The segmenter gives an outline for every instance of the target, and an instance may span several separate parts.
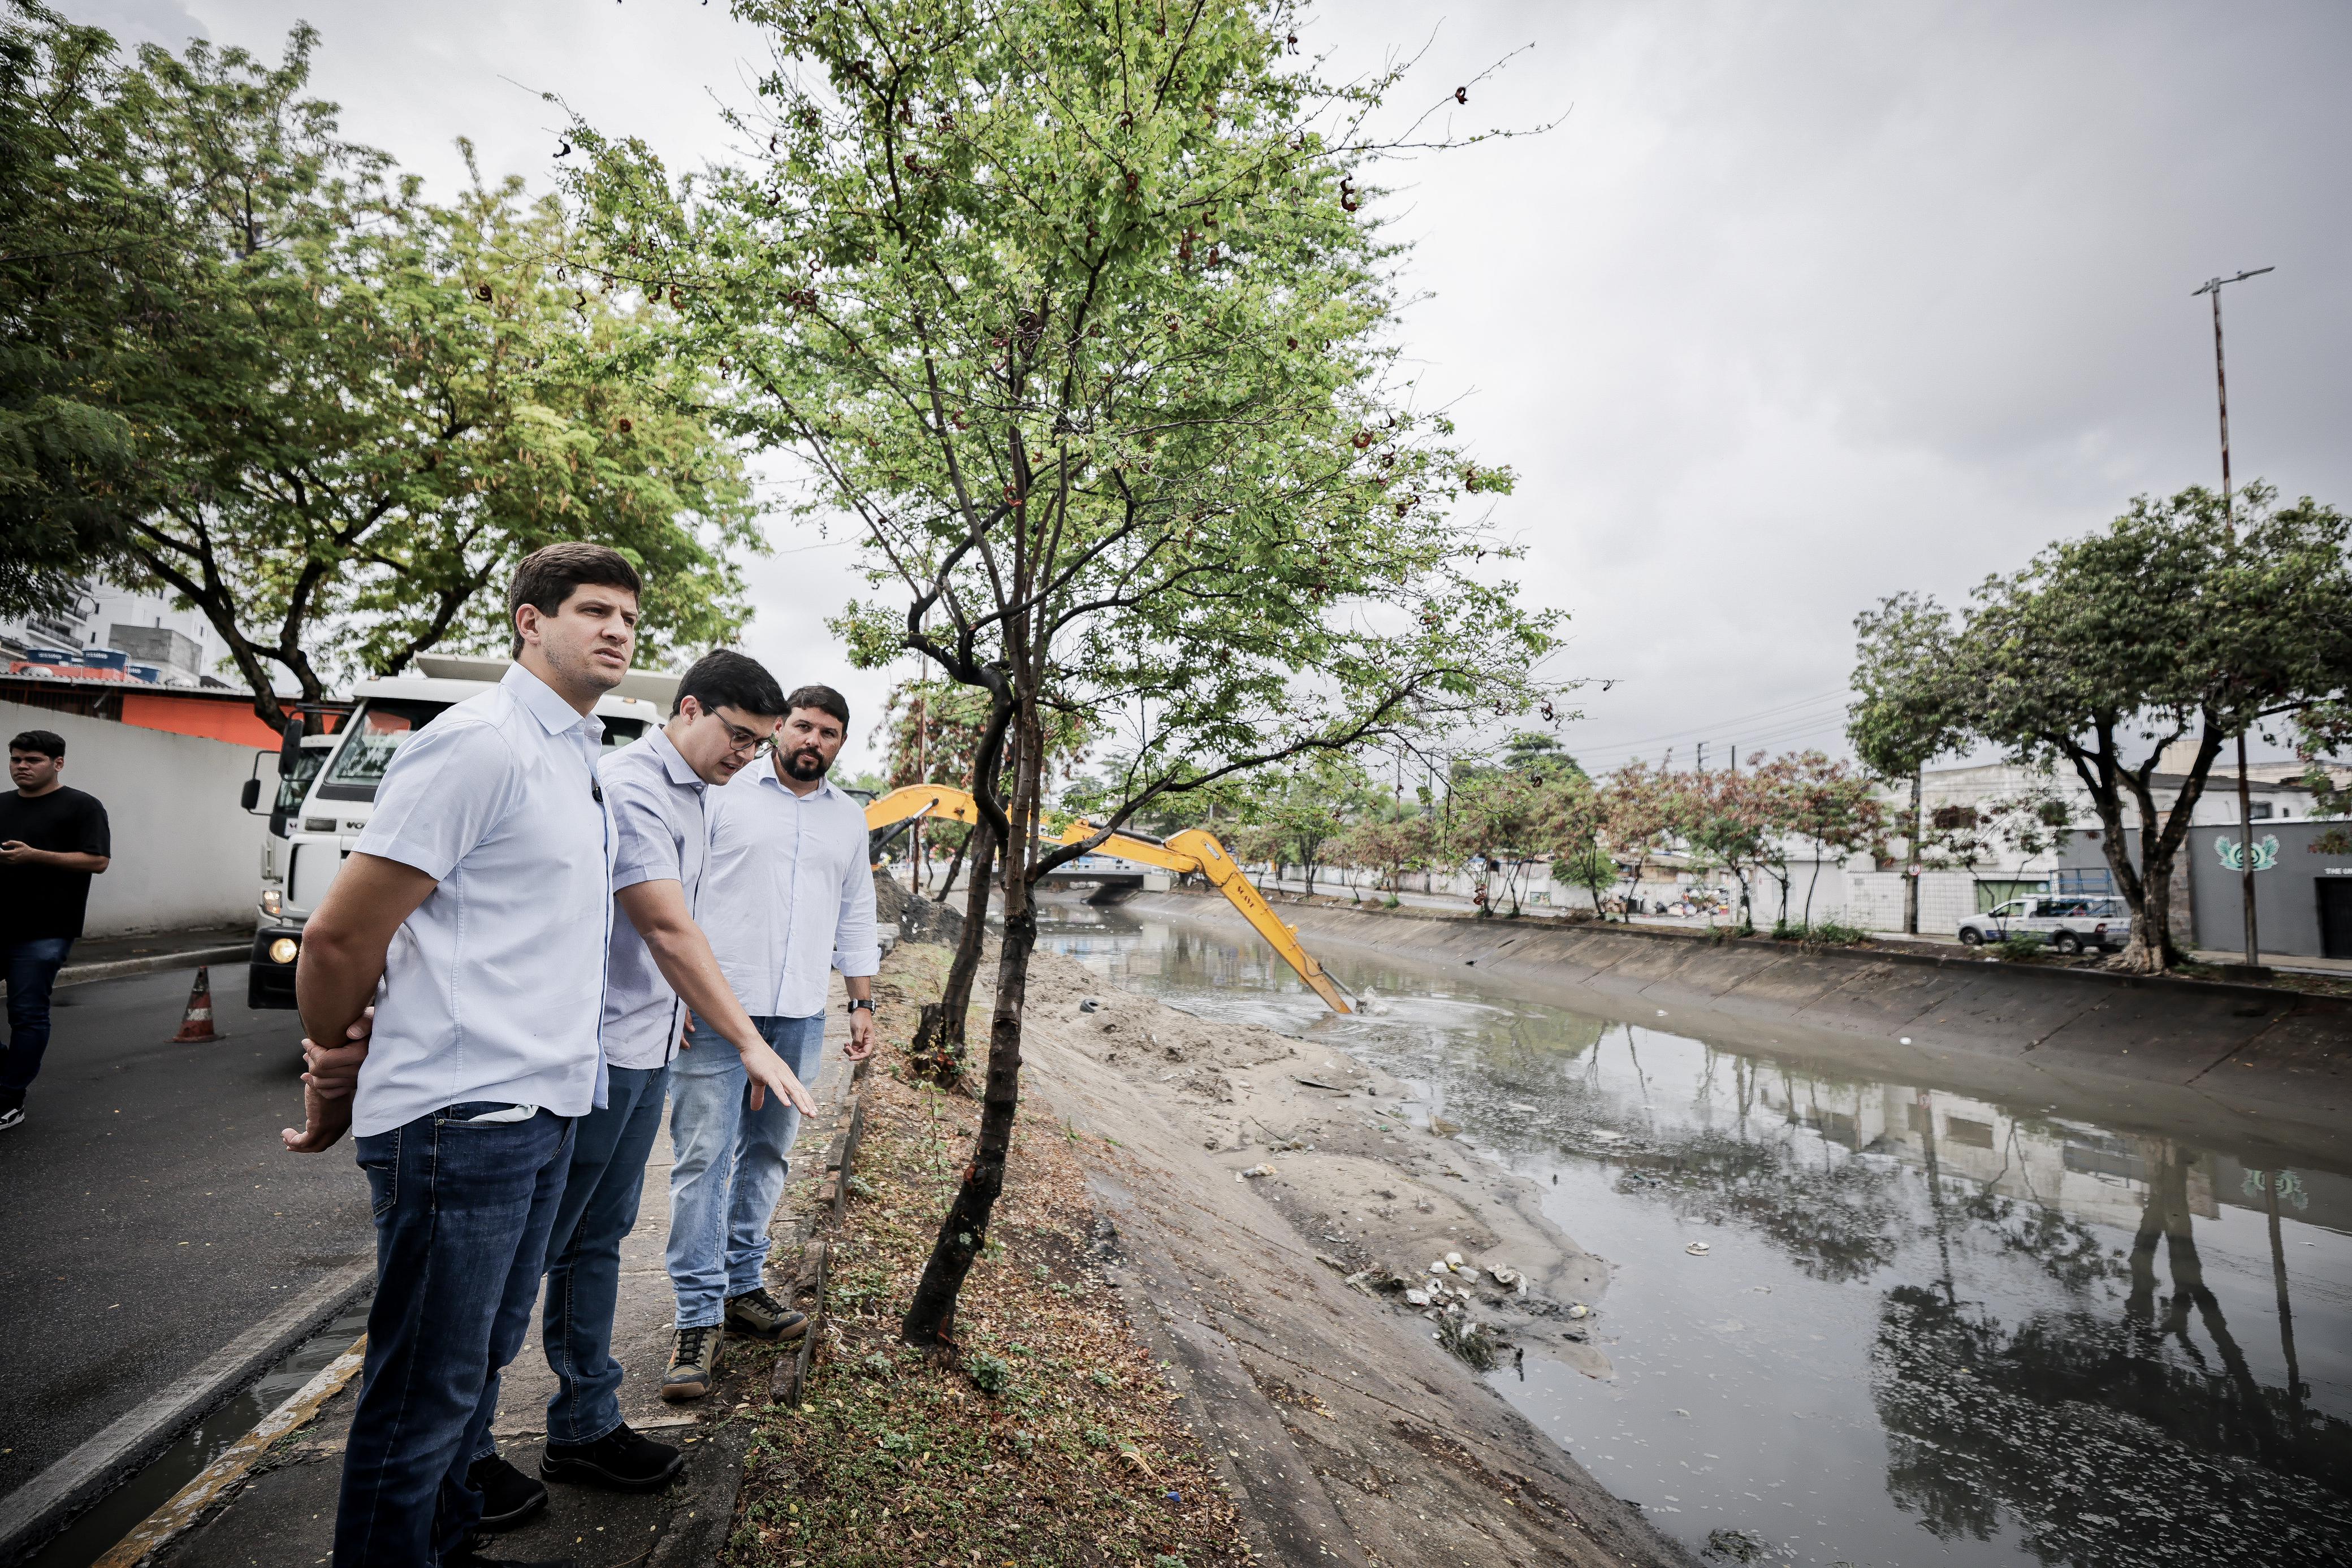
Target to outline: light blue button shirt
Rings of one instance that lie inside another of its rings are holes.
[[[845,977],[871,977],[880,962],[865,811],[856,800],[826,782],[803,798],[784,786],[769,760],[745,769],[727,786],[710,792],[711,834],[700,921],[729,983],[750,1015],[801,1019],[821,1013],[826,1006],[829,970],[837,967]]]
[[[646,882],[678,882],[689,915],[698,917],[707,856],[706,784],[658,728],[604,758],[598,768],[614,823],[616,845],[612,886],[614,894]],[[608,1066],[635,1069],[659,1068],[674,1057],[682,1027],[682,1005],[624,909],[614,912],[604,997],[603,1033]]]
[[[604,1077],[599,1031],[610,931],[612,824],[595,779],[603,724],[579,713],[535,675],[514,664],[495,688],[443,711],[393,756],[356,852],[416,867],[437,884],[393,936],[377,997],[373,1041],[356,1086],[352,1130],[361,1136],[383,1133],[451,1103],[482,1101],[533,1105],[570,1117],[584,1114],[601,1102]]]

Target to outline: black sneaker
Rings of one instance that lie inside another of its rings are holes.
[[[684,1468],[685,1457],[680,1449],[637,1434],[625,1422],[595,1440],[579,1444],[547,1443],[540,1469],[544,1479],[626,1492],[649,1492],[667,1487]]]
[[[476,1527],[482,1531],[495,1533],[515,1529],[548,1505],[549,1495],[545,1485],[525,1474],[499,1455],[492,1454],[474,1461],[467,1473],[468,1483],[484,1495],[484,1511]]]
[[[0,1109],[0,1130],[6,1130],[22,1124],[25,1118],[21,1106],[9,1106]]]

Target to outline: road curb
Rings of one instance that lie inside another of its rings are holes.
[[[147,1464],[194,1424],[260,1376],[289,1351],[373,1288],[375,1266],[372,1257],[335,1270],[269,1317],[253,1325],[190,1372],[173,1381],[0,1501],[0,1563],[15,1564],[130,1475]]]
[[[60,970],[52,985],[62,987],[206,965],[225,964],[250,956],[251,943],[242,943],[131,958],[66,967]]]
[[[367,1341],[364,1335],[313,1377],[99,1559],[91,1568],[134,1568],[195,1524],[209,1508],[240,1485],[279,1438],[305,1426],[361,1372]]]

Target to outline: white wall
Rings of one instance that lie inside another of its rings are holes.
[[[63,781],[97,797],[108,810],[112,844],[111,865],[92,883],[85,936],[97,936],[249,922],[254,916],[267,818],[248,815],[239,806],[240,791],[254,765],[254,748],[0,701],[0,739],[30,729],[50,729],[68,742]],[[262,800],[266,805],[277,788],[274,757],[261,762]]]

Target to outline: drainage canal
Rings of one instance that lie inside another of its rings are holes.
[[[1996,1103],[1928,1082],[1894,1082],[1709,1044],[1703,1015],[1630,1025],[1452,971],[1335,950],[1318,955],[1368,1006],[1355,1018],[1332,1016],[1265,950],[1212,925],[1054,902],[1042,939],[1118,984],[1217,1021],[1255,1022],[1338,1047],[1412,1085],[1423,1119],[1443,1119],[1471,1149],[1538,1182],[1561,1230],[1614,1268],[1592,1336],[1612,1374],[1592,1377],[1536,1354],[1490,1381],[1597,1478],[1708,1561],[1868,1564],[2314,1564],[2352,1563],[2352,1173],[2236,1155],[2221,1124],[2199,1145],[2133,1134],[2119,1105]]]

